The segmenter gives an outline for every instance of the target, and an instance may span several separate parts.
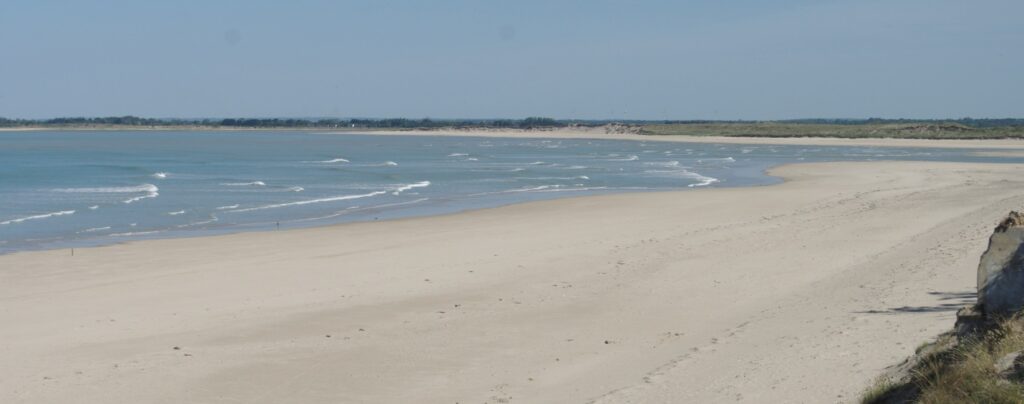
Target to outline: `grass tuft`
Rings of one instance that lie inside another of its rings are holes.
[[[1024,374],[999,374],[995,363],[1008,354],[1024,350],[1024,318],[1019,316],[1001,322],[983,334],[957,341],[952,335],[946,335],[933,345],[919,347],[917,360],[903,380],[895,383],[891,377],[880,378],[862,394],[861,403],[895,403],[914,402],[932,404],[959,403],[1024,403]]]

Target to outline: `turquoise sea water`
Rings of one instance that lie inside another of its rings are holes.
[[[779,181],[764,174],[766,168],[783,163],[821,161],[910,160],[980,162],[1024,162],[1021,158],[975,157],[968,150],[948,149],[729,145],[631,141],[407,136],[329,135],[304,132],[33,131],[29,132],[0,132],[0,252],[108,244],[138,239],[189,236],[437,214],[544,199],[593,194],[759,185]]]

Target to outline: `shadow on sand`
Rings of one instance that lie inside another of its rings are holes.
[[[938,297],[939,303],[927,306],[906,306],[891,308],[884,310],[875,310],[859,311],[855,313],[878,314],[920,313],[926,313],[956,311],[965,306],[973,305],[976,300],[976,292],[972,291],[967,291],[963,292],[928,292],[929,294]]]

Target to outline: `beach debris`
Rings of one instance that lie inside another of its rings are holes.
[[[990,238],[988,248],[982,256],[978,268],[978,306],[985,317],[1003,317],[1024,310],[1024,214],[1014,211],[998,225]]]

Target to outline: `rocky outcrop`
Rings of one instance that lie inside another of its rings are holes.
[[[985,317],[990,318],[1003,317],[1024,310],[1024,214],[1012,212],[996,229],[990,239],[988,248],[981,258],[977,273],[978,297],[978,307]]]
[[[951,389],[959,394],[971,394],[962,388],[981,389],[985,386],[1006,386],[1016,392],[1024,391],[1024,350],[1015,350],[992,360],[992,353],[1007,346],[1001,341],[1024,336],[1024,290],[1024,214],[1013,212],[998,225],[990,238],[988,248],[982,255],[977,272],[978,286],[978,301],[976,305],[962,308],[958,313],[954,332],[940,335],[936,342],[922,346],[916,353],[903,363],[890,369],[862,398],[863,403],[903,403],[916,402],[926,390],[939,391],[935,386],[936,380],[969,380],[992,378],[994,383],[959,384]],[[963,370],[978,369],[963,364],[969,362],[975,365],[987,361],[992,365],[989,370],[972,373]],[[948,399],[937,402],[960,402],[962,397],[950,395],[949,390],[935,394]],[[1024,394],[1008,402],[1024,402]]]

